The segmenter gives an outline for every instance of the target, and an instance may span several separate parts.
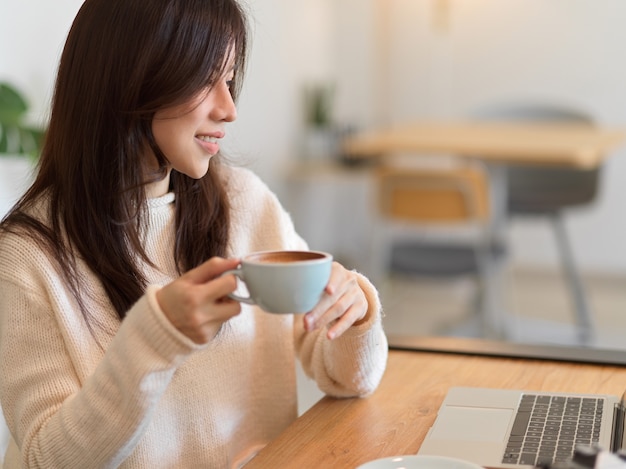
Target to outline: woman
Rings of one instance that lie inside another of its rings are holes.
[[[234,276],[219,274],[237,266],[239,258],[250,251],[307,248],[274,195],[253,173],[224,164],[218,152],[225,125],[236,118],[234,99],[242,77],[246,51],[246,19],[235,0],[86,0],[74,21],[61,58],[48,131],[36,180],[0,226],[0,400],[12,437],[4,467],[89,468],[240,467],[297,417],[295,356],[323,391],[332,396],[363,396],[375,390],[385,368],[387,349],[376,290],[363,276],[334,263],[331,278],[320,303],[307,315],[274,315],[227,299],[237,286]]]

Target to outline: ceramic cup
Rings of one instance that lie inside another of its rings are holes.
[[[358,466],[357,469],[486,469],[481,466],[470,462],[454,458],[440,456],[418,455],[406,455],[400,456],[377,459]]]
[[[333,256],[327,253],[316,251],[264,251],[250,254],[242,258],[241,264],[238,269],[226,271],[223,275],[232,274],[237,276],[244,284],[249,294],[248,298],[234,293],[228,296],[233,299],[245,303],[257,305],[267,312],[280,314],[305,313],[313,309],[320,299],[329,280],[331,271]]]

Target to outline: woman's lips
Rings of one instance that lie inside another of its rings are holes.
[[[213,155],[219,152],[218,137],[206,135],[199,135],[195,138],[206,152]]]

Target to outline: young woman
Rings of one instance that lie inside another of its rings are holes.
[[[86,0],[73,23],[60,63],[48,131],[35,182],[0,226],[0,400],[12,436],[4,467],[85,468],[143,468],[240,467],[297,417],[295,357],[326,394],[339,397],[362,396],[374,391],[385,369],[387,350],[377,292],[366,278],[335,263],[326,291],[315,309],[304,315],[275,315],[227,299],[236,286],[235,277],[219,275],[237,266],[239,257],[256,250],[307,249],[274,194],[252,172],[220,162],[219,147],[227,123],[237,118],[234,99],[242,77],[246,52],[246,19],[236,0]]]

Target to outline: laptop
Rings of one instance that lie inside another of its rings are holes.
[[[418,451],[419,455],[436,455],[457,458],[490,468],[530,468],[538,466],[548,467],[552,463],[571,460],[576,445],[592,446],[596,445],[605,450],[616,451],[624,446],[624,416],[626,412],[623,401],[616,396],[541,392],[468,387],[451,387],[448,392],[439,410],[435,421]]]

